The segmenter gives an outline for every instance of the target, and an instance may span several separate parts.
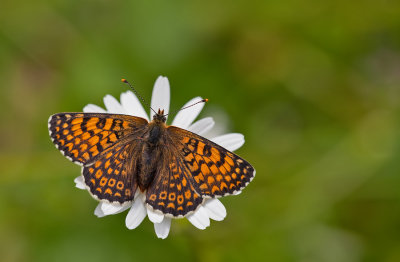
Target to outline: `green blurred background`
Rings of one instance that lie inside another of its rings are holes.
[[[0,261],[244,261],[400,261],[400,2],[395,0],[377,1],[298,1],[129,1],[3,0],[0,5],[0,117]],[[103,106],[102,99],[105,94],[119,95],[128,88],[120,82],[121,76],[131,80],[143,96],[150,100],[153,83],[159,74],[170,79],[172,93],[171,108],[176,110],[192,97],[199,95],[211,99],[201,116],[217,114],[228,116],[228,131],[244,133],[247,143],[237,152],[257,168],[257,177],[240,196],[223,198],[229,216],[222,222],[212,222],[211,227],[203,231],[196,229],[186,220],[174,221],[167,240],[157,240],[152,224],[147,218],[137,230],[129,231],[124,224],[126,213],[99,219],[92,214],[97,202],[86,192],[75,189],[73,179],[80,174],[80,168],[66,160],[55,148],[48,137],[47,120],[52,113],[67,111],[80,111],[88,102]]]

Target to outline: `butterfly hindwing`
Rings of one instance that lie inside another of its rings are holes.
[[[135,148],[137,144],[135,140],[124,143],[119,143],[103,152],[91,165],[85,166],[83,168],[82,173],[85,183],[89,188],[90,193],[96,198],[100,200],[106,200],[110,202],[115,202],[124,203],[132,200],[137,187],[136,176],[134,176],[136,167],[135,162],[138,158],[135,154]]]
[[[180,153],[187,168],[190,172],[189,180],[199,194],[205,197],[218,197],[239,192],[251,181],[255,174],[254,168],[245,160],[213,142],[205,138],[185,130],[170,125],[168,129],[169,136],[175,141],[175,145]]]
[[[164,214],[176,217],[181,217],[193,211],[203,202],[203,198],[196,192],[193,186],[189,181],[189,176],[188,171],[179,157],[175,155],[172,148],[164,149],[163,163],[159,163],[161,168],[157,173],[151,186],[148,188],[146,196],[146,201],[152,208],[160,211]]]

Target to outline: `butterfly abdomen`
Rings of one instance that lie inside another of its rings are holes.
[[[138,169],[138,185],[142,192],[147,189],[153,180],[161,163],[163,158],[163,150],[160,150],[161,143],[163,135],[165,131],[165,124],[159,123],[153,121],[149,125],[149,129],[143,140],[143,145],[141,159]]]

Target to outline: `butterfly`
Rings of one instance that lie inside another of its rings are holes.
[[[105,113],[60,113],[50,116],[48,126],[51,139],[57,148],[70,160],[82,166],[82,175],[86,186],[91,195],[97,200],[124,205],[134,201],[135,193],[139,190],[146,195],[145,203],[169,217],[182,217],[192,213],[208,198],[215,198],[240,192],[251,181],[255,174],[255,170],[247,161],[215,143],[199,135],[177,127],[167,125],[164,110],[159,109],[150,122],[143,118],[129,115]]]

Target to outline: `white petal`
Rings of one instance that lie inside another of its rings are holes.
[[[109,206],[114,204],[104,203],[106,202],[100,202],[96,208],[94,214],[98,217],[103,217],[108,215],[112,215],[120,213],[126,210],[130,207],[130,205],[126,205],[122,206],[121,204],[120,208],[116,208],[119,206],[111,207]]]
[[[86,187],[82,176],[79,176],[75,178],[74,181],[76,184],[75,186],[80,189],[86,189]]]
[[[96,216],[100,218],[100,217],[104,217],[105,215],[102,210],[101,207],[102,207],[102,203],[99,203],[95,209],[94,213]]]
[[[203,230],[204,229],[210,225],[210,221],[207,212],[203,206],[201,206],[192,214],[187,216],[187,218],[193,225],[199,229]]]
[[[157,235],[158,238],[165,239],[168,235],[170,230],[171,222],[171,218],[167,217],[165,217],[161,223],[155,223],[154,225],[155,231]]]
[[[223,204],[217,199],[210,199],[205,202],[204,207],[206,210],[209,217],[214,220],[218,221],[222,221],[226,216],[226,210]]]
[[[213,127],[215,123],[212,117],[207,117],[197,121],[188,127],[187,130],[197,134],[200,135],[202,135],[208,132]]]
[[[161,223],[163,221],[164,217],[165,216],[161,213],[154,211],[150,208],[147,208],[147,213],[150,221],[154,223]]]
[[[170,86],[167,77],[159,76],[156,81],[152,92],[151,106],[157,113],[158,109],[164,110],[164,114],[167,114],[169,110],[170,98]],[[153,118],[154,112],[150,111],[151,119]]]
[[[102,108],[96,105],[92,104],[90,104],[86,105],[83,109],[83,112],[88,113],[107,113],[105,112],[107,111]]]
[[[172,123],[172,125],[185,129],[189,127],[189,126],[196,118],[204,107],[204,103],[200,103],[196,105],[195,105],[183,110],[179,111],[175,117]],[[195,97],[186,103],[182,108],[195,104],[195,103],[200,101],[203,99],[200,97]]]
[[[143,107],[137,97],[131,91],[127,91],[127,92],[122,93],[120,98],[121,100],[121,104],[127,114],[135,116],[141,117],[149,121],[148,115],[146,113]]]
[[[232,151],[236,150],[241,147],[244,143],[245,142],[244,137],[242,134],[238,133],[231,133],[216,137],[211,139],[212,141],[227,149],[228,150]]]
[[[127,215],[126,220],[126,225],[128,229],[133,229],[140,225],[140,224],[146,216],[147,213],[146,208],[142,200],[138,198],[138,199],[135,200],[132,206]]]
[[[124,109],[121,105],[114,97],[110,95],[106,95],[103,99],[105,105],[108,112],[111,113],[122,114],[126,114],[125,110]]]
[[[123,210],[124,206],[116,204],[107,203],[103,202],[105,203],[102,203],[101,210],[102,210],[104,215],[108,215],[118,213],[122,208]]]

